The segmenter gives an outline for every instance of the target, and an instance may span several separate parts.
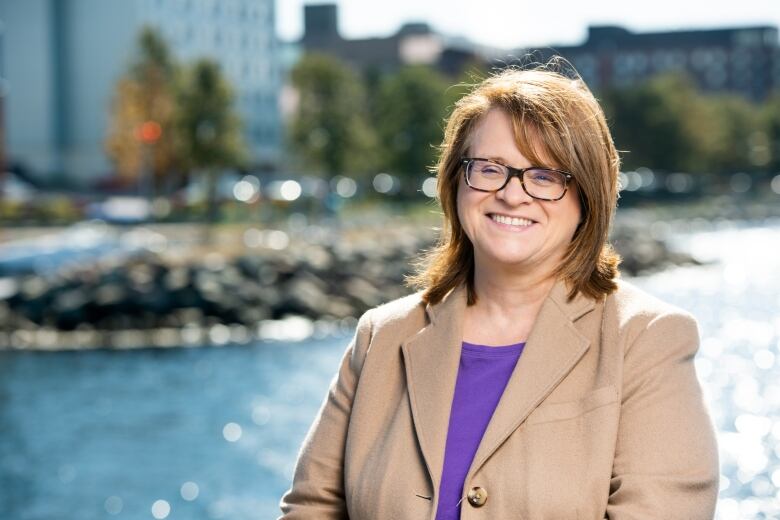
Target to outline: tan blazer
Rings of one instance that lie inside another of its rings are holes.
[[[564,283],[555,284],[542,307],[525,348],[486,431],[465,481],[461,519],[670,519],[690,520],[714,518],[719,473],[715,435],[694,369],[693,357],[698,347],[697,325],[691,316],[621,280],[617,292],[598,302],[580,295],[568,303]],[[301,449],[292,486],[281,500],[282,519],[434,520],[450,410],[458,368],[466,290],[459,286],[437,305],[425,307],[417,293],[371,310],[362,317],[326,399]]]

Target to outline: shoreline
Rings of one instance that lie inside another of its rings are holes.
[[[182,235],[159,238],[159,232],[148,230],[152,237],[135,253],[74,266],[43,276],[34,274],[0,277],[0,351],[69,351],[99,349],[115,350],[233,345],[268,340],[291,341],[349,333],[359,315],[367,309],[413,292],[402,283],[410,268],[410,262],[434,244],[435,234],[429,229],[399,221],[380,229],[355,226],[351,229],[332,229],[311,224],[294,234],[278,230],[242,230],[243,248],[208,249],[183,247]],[[621,275],[628,277],[652,273],[673,266],[703,264],[700,260],[669,246],[669,237],[690,227],[688,221],[649,221],[640,211],[616,221],[611,241],[622,256]],[[711,226],[717,230],[715,223],[703,221],[692,227]],[[127,233],[141,233],[137,228]]]

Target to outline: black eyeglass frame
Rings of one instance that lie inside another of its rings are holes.
[[[489,159],[473,157],[468,158],[464,157],[461,161],[466,182],[469,187],[477,191],[492,193],[497,192],[505,188],[513,177],[517,177],[520,181],[522,187],[526,194],[535,199],[546,201],[557,201],[562,199],[566,194],[568,190],[568,184],[575,176],[569,172],[562,170],[534,166],[526,168],[515,168]],[[539,170],[555,172],[564,175],[564,186],[563,192],[558,198],[552,199],[538,197],[529,193],[524,183],[523,176],[525,172],[531,170]],[[470,184],[468,170],[470,163],[477,160],[484,161],[504,167],[508,172],[505,180],[501,187],[491,190],[476,188]]]

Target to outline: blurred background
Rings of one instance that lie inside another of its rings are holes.
[[[565,56],[601,100],[623,160],[621,194],[612,239],[624,258],[623,277],[695,314],[703,337],[697,367],[719,436],[722,472],[718,519],[780,519],[780,13],[771,2],[745,0],[729,8],[666,0],[646,4],[602,2],[582,10],[575,2],[422,1],[310,3],[298,0],[0,0],[0,517],[19,520],[131,518],[234,519],[275,518],[279,497],[289,485],[296,454],[362,311],[411,291],[402,284],[416,255],[434,243],[440,220],[432,171],[445,117],[469,85],[498,69]]]

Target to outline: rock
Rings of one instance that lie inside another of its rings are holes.
[[[145,252],[133,256],[111,257],[44,277],[31,274],[0,278],[0,348],[59,348],[67,343],[70,348],[152,346],[166,346],[230,341],[245,342],[274,325],[266,320],[287,320],[296,316],[309,320],[352,320],[367,309],[409,293],[403,281],[416,257],[436,244],[436,236],[424,229],[394,227],[363,234],[359,239],[348,240],[324,228],[312,234],[310,243],[293,243],[283,251],[266,251],[231,259],[217,252],[192,263],[172,265],[156,254]],[[661,236],[652,236],[642,218],[630,218],[616,224],[611,240],[623,257],[622,272],[631,275],[682,263],[696,263],[692,257],[669,249]],[[652,228],[663,231],[662,224]]]

